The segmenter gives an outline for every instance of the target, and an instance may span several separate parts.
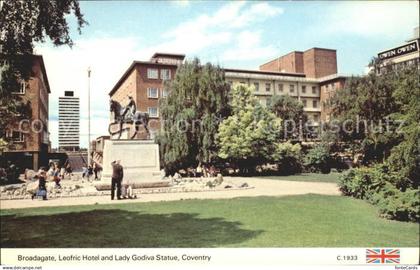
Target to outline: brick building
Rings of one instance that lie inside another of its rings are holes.
[[[290,95],[303,103],[305,112],[314,126],[318,126],[321,120],[328,121],[330,111],[327,105],[327,101],[335,92],[344,85],[345,77],[337,73],[337,63],[336,50],[320,48],[313,48],[303,52],[295,51],[270,61],[260,66],[259,70],[250,70],[225,68],[225,78],[229,84],[241,83],[254,86],[256,95],[262,105],[267,105],[270,101],[270,97],[274,95]],[[173,78],[177,68],[182,62],[186,55],[155,53],[149,61],[134,61],[114,87],[109,94],[112,99],[117,101],[124,106],[129,102],[127,96],[132,96],[136,102],[137,110],[148,112],[151,117],[150,128],[153,135],[160,126],[159,119],[159,98],[165,97],[166,93],[163,82]],[[122,138],[128,138],[131,133],[127,133]],[[144,138],[145,132],[137,137]]]
[[[132,96],[137,106],[137,111],[148,112],[150,118],[149,123],[152,139],[160,126],[159,117],[159,99],[167,95],[166,89],[164,89],[164,81],[173,79],[177,68],[181,64],[186,55],[179,54],[155,53],[149,61],[134,61],[109,93],[110,98],[118,102],[123,106],[126,106],[128,102],[128,96]],[[143,129],[139,131],[138,138],[145,138],[146,134]],[[131,136],[130,132],[124,134],[122,138],[127,138]]]
[[[6,134],[9,138],[12,144],[4,154],[6,159],[17,165],[22,170],[26,168],[31,168],[36,170],[41,166],[47,165],[48,161],[48,153],[50,146],[48,126],[48,107],[50,88],[46,71],[42,55],[32,55],[32,74],[29,80],[21,83],[21,87],[12,93],[15,95],[19,95],[24,103],[30,102],[31,112],[31,118],[15,123],[7,129]]]
[[[255,89],[254,93],[258,98],[261,104],[265,105],[270,102],[270,97],[274,95],[290,95],[303,103],[305,113],[314,126],[318,126],[321,121],[329,121],[330,110],[328,106],[328,99],[332,97],[335,91],[343,87],[345,82],[346,77],[338,74],[336,50],[321,48],[312,48],[303,52],[299,51],[295,51],[279,57],[261,65],[258,70],[225,69],[226,80],[230,83],[244,83],[250,85],[254,85]]]

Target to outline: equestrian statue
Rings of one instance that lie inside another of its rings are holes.
[[[110,99],[110,110],[114,117],[113,122],[109,126],[109,134],[112,136],[118,133],[118,139],[120,139],[123,130],[127,130],[131,127],[126,128],[122,128],[124,124],[131,124],[135,127],[135,131],[130,139],[134,139],[138,132],[140,127],[143,126],[147,133],[147,139],[151,136],[148,128],[149,116],[148,112],[143,112],[137,111],[136,104],[132,96],[128,96],[128,102],[127,106],[123,107],[120,103],[115,100]],[[118,123],[119,129],[115,132],[112,131],[112,127]]]

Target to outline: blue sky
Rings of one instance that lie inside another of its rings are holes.
[[[417,1],[381,2],[310,1],[306,2],[274,1],[267,2],[181,1],[141,1],[89,2],[81,2],[81,9],[90,25],[82,29],[82,35],[77,34],[74,17],[70,17],[72,36],[76,44],[72,49],[65,47],[53,47],[50,43],[40,44],[36,47],[37,53],[43,54],[52,91],[50,98],[50,130],[53,147],[57,146],[57,133],[58,97],[66,90],[74,90],[81,99],[81,138],[82,146],[87,146],[86,109],[87,85],[86,70],[89,65],[92,69],[91,87],[92,95],[92,138],[106,134],[109,114],[107,94],[133,60],[147,60],[155,51],[164,52],[183,53],[190,57],[198,56],[203,62],[211,61],[224,67],[254,69],[268,60],[295,50],[304,50],[314,47],[336,48],[338,57],[338,72],[346,74],[362,74],[370,59],[380,51],[400,45],[413,35],[413,28],[419,25],[418,11],[419,5]]]

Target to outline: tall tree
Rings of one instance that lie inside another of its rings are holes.
[[[378,75],[372,71],[367,76],[361,77],[353,77],[348,80],[344,88],[339,91],[331,100],[331,105],[333,116],[340,123],[341,129],[340,135],[342,140],[351,144],[355,152],[362,152],[364,155],[364,162],[368,163],[372,161],[384,161],[389,154],[389,150],[396,144],[398,138],[394,136],[393,130],[386,130],[388,116],[399,109],[399,105],[395,101],[393,94],[394,88],[394,74]]]
[[[399,110],[390,115],[390,119],[402,121],[403,125],[399,132],[403,135],[400,143],[391,150],[391,154],[388,160],[390,167],[395,171],[399,172],[402,177],[406,179],[409,185],[415,188],[418,188],[420,184],[420,101],[420,89],[418,73],[418,68],[414,66],[414,67],[397,72],[395,75],[393,96],[398,106]]]
[[[22,117],[27,117],[30,115],[29,104],[23,104],[18,95],[13,95],[12,92],[19,88],[22,80],[28,80],[32,74],[32,57],[35,42],[45,42],[46,36],[57,46],[66,44],[71,47],[73,43],[69,33],[69,26],[67,20],[67,15],[73,13],[77,20],[79,34],[82,27],[87,24],[83,17],[77,0],[27,0],[23,1],[13,0],[2,0],[0,3],[0,53],[1,57],[0,62],[0,134],[4,139],[4,132],[7,126],[15,121],[17,116]]]
[[[253,93],[252,87],[247,86],[240,84],[235,84],[232,90],[232,97],[231,101],[232,111],[232,115],[222,122],[220,126],[217,138],[220,149],[219,156],[237,165],[242,173],[252,173],[256,166],[271,161],[273,152],[276,148],[281,121],[274,113],[260,105]]]
[[[283,140],[291,137],[296,136],[306,130],[303,126],[307,123],[307,117],[304,113],[304,108],[303,104],[296,99],[288,95],[276,95],[271,98],[269,108],[275,115],[283,120],[283,127],[280,132],[280,136]]]
[[[163,129],[157,137],[157,140],[160,145],[162,161],[168,173],[190,166],[195,166],[198,162],[205,163],[211,163],[217,156],[217,147],[215,143],[215,137],[218,128],[219,122],[229,114],[229,85],[225,82],[224,73],[222,69],[209,63],[203,66],[198,59],[186,62],[178,68],[175,78],[166,86],[170,92],[166,99],[161,100],[160,109],[163,125]]]

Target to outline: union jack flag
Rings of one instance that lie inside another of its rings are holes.
[[[400,250],[398,249],[367,249],[366,252],[366,262],[369,263],[379,263],[383,264],[394,263],[400,263]]]

